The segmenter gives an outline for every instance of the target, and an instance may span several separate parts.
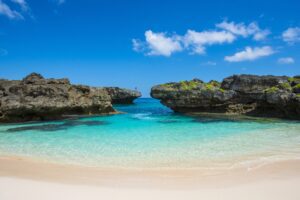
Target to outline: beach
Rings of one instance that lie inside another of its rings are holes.
[[[291,0],[281,1],[257,1],[195,1],[191,0],[179,1],[90,1],[50,0],[39,1],[29,0],[0,0],[0,200],[300,200],[300,17],[299,13],[300,1]]]
[[[299,123],[293,121],[253,118],[229,118],[181,115],[175,114],[155,100],[151,99],[140,99],[133,105],[116,107],[125,114],[108,116],[96,116],[55,121],[9,124],[0,125],[0,200],[38,199],[170,199],[299,199],[298,186],[300,182],[299,137]]]
[[[140,199],[197,199],[201,198],[214,199],[299,199],[300,195],[299,189],[300,179],[300,161],[288,161],[275,163],[263,166],[254,170],[241,169],[228,171],[212,176],[206,176],[202,173],[196,170],[122,170],[104,169],[65,165],[60,165],[23,159],[19,158],[6,157],[0,159],[0,196],[1,200],[38,199],[76,199]]]

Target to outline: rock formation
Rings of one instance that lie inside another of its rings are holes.
[[[277,117],[281,118],[300,119],[300,76],[291,77],[283,76],[267,76],[245,75],[234,75],[224,79],[221,83],[216,81],[212,81],[205,83],[199,79],[195,79],[190,81],[184,81],[176,83],[168,83],[155,86],[151,89],[151,96],[154,98],[160,99],[162,103],[177,112],[199,112],[222,113],[232,113],[249,115],[254,116]]]
[[[122,97],[126,103],[138,96],[138,94],[125,89],[124,90],[118,89],[112,90],[109,88],[99,88],[80,85],[71,85],[68,79],[45,79],[40,74],[32,73],[24,78],[23,80],[10,80],[0,79],[0,122],[20,122],[38,120],[45,120],[60,119],[70,115],[106,114],[116,112],[112,106],[112,98],[117,100],[118,102],[122,102]],[[135,97],[130,96],[131,94]]]
[[[132,104],[135,99],[141,97],[141,93],[139,91],[122,88],[116,87],[105,87],[106,90],[110,96],[113,104]]]

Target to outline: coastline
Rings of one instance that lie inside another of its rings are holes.
[[[300,160],[283,161],[265,165],[254,170],[249,171],[245,169],[231,170],[218,175],[204,176],[199,170],[148,170],[104,169],[98,168],[55,164],[33,160],[14,157],[0,157],[0,196],[2,200],[11,199],[37,199],[41,198],[37,193],[43,193],[47,198],[42,199],[63,199],[69,195],[74,199],[82,199],[84,195],[88,199],[95,199],[99,198],[110,199],[167,199],[165,198],[180,199],[198,199],[201,197],[211,199],[299,199],[300,193],[297,186],[300,184]],[[15,188],[19,188],[18,192],[14,192]],[[32,192],[28,192],[29,188]]]
[[[145,169],[139,168],[135,169],[129,168],[110,168],[92,167],[68,164],[63,164],[53,163],[36,159],[32,159],[20,157],[9,156],[7,157],[0,157],[0,177],[10,177],[33,180],[60,183],[86,185],[102,185],[106,186],[118,184],[123,185],[134,184],[138,182],[143,183],[138,186],[143,186],[176,187],[186,186],[189,188],[195,186],[217,186],[226,186],[261,181],[267,178],[281,178],[298,177],[300,181],[300,160],[290,160],[271,162],[257,167],[250,170],[245,166],[229,169],[216,169],[214,173],[209,173],[204,169],[188,169],[177,168]]]

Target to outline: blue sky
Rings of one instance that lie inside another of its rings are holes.
[[[135,0],[128,1],[106,0],[100,1],[92,0],[86,1],[76,0],[0,0],[0,78],[19,79],[32,71],[41,73],[46,77],[68,77],[72,82],[97,86],[117,86],[131,88],[137,88],[142,91],[144,96],[149,96],[149,91],[152,85],[172,81],[187,80],[196,77],[206,81],[213,79],[219,80],[232,74],[259,74],[292,75],[300,74],[300,1],[295,0],[275,1],[252,0],[246,1],[192,1],[188,0],[182,1]]]

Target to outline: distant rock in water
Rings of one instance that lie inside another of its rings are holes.
[[[135,99],[140,97],[142,96],[140,92],[135,90],[126,89],[117,87],[105,87],[106,90],[110,96],[113,104],[132,104]]]
[[[224,79],[221,83],[216,81],[212,81],[205,83],[198,79],[187,81],[175,82],[163,84],[152,87],[151,91],[151,95],[153,98],[160,99],[162,103],[177,112],[199,112],[222,113],[228,113],[241,114],[253,116],[274,117],[293,119],[300,119],[300,76],[289,77],[285,76],[267,76],[245,75],[234,75]]]
[[[63,118],[67,115],[78,115],[101,114],[106,114],[115,112],[111,103],[111,98],[106,89],[86,86],[82,85],[71,85],[68,79],[46,79],[41,75],[36,73],[32,73],[20,81],[16,80],[10,80],[0,79],[0,122],[18,122],[42,120],[46,120],[59,119]]]

